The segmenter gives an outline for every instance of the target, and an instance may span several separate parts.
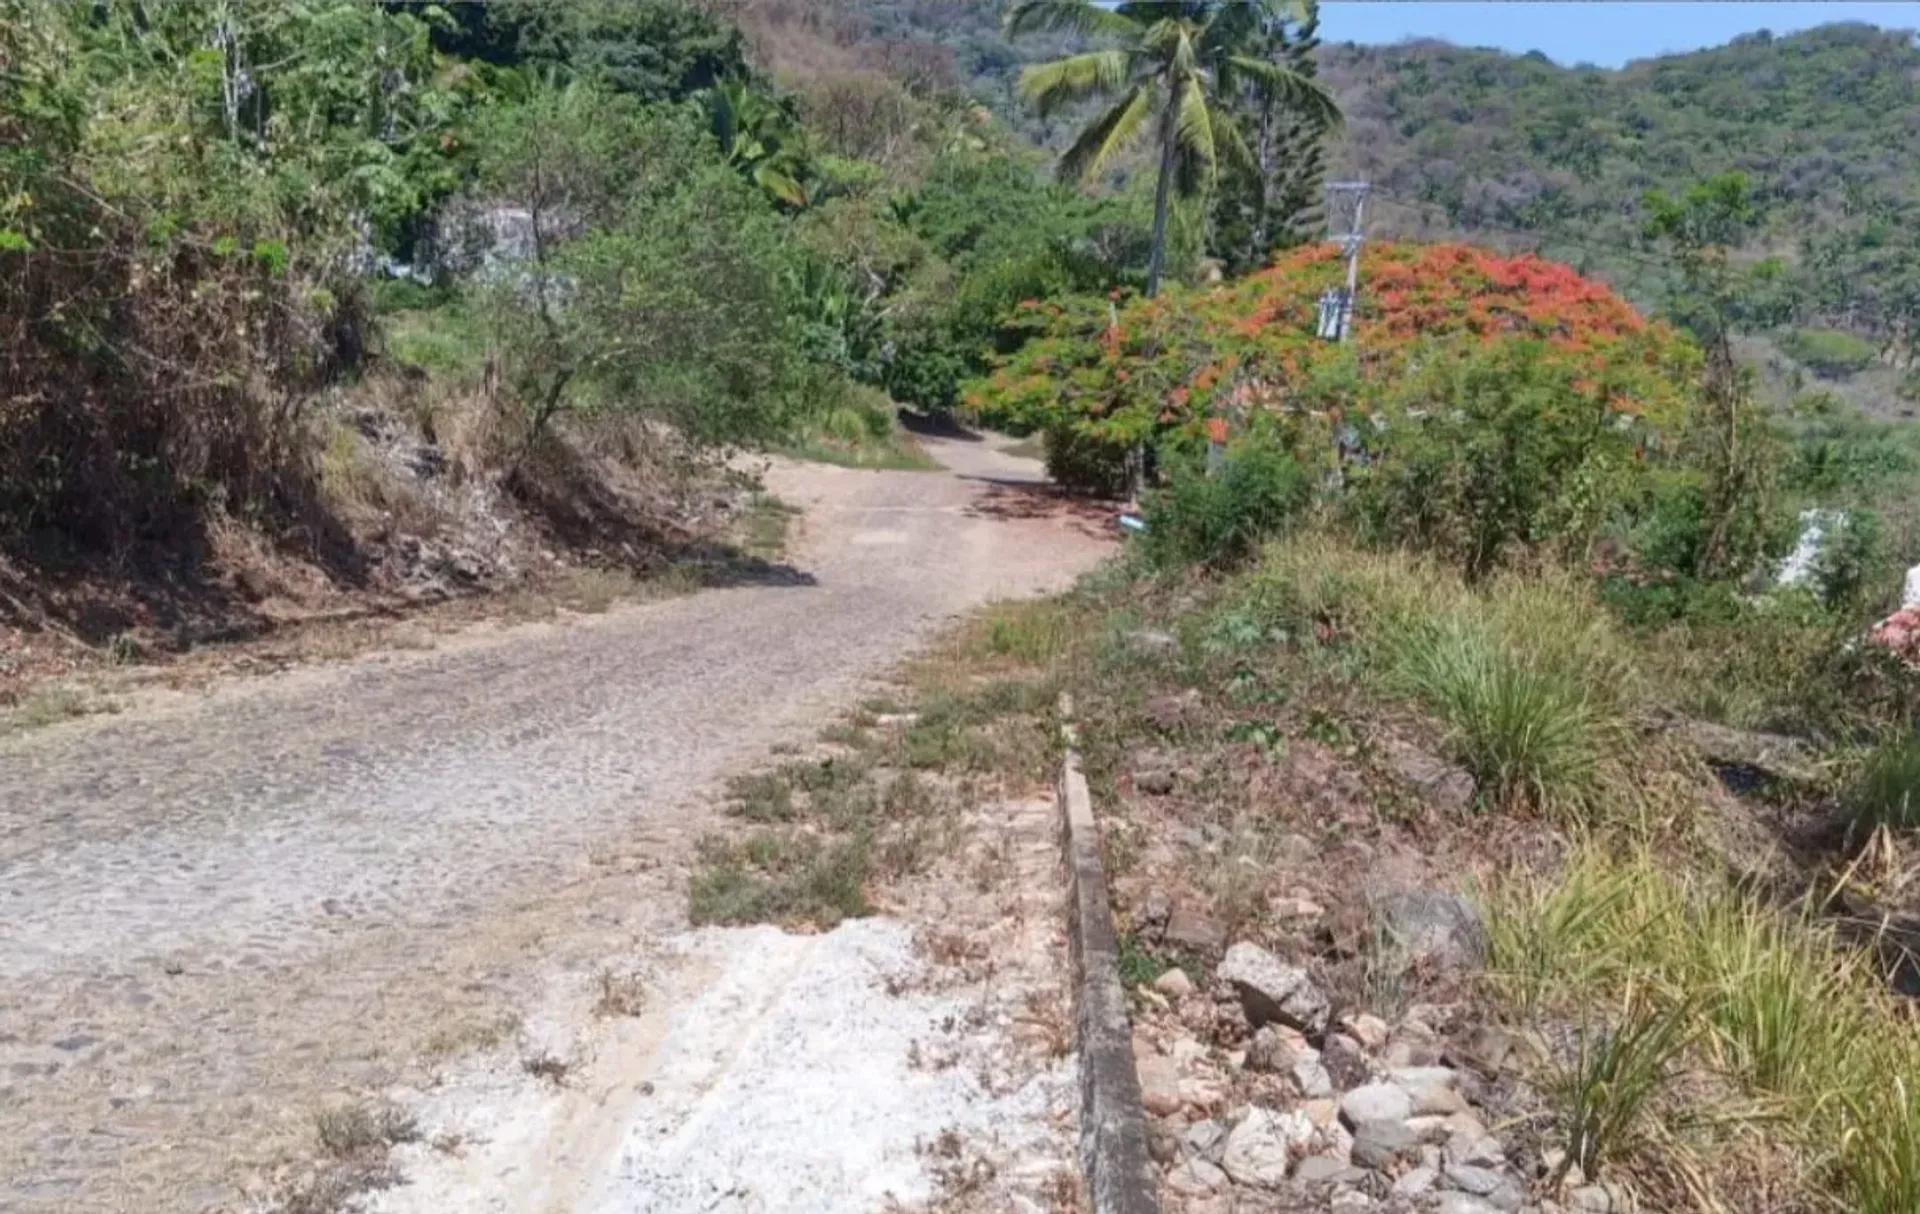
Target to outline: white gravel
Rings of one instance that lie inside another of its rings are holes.
[[[619,1046],[600,1045],[590,1074],[555,1091],[498,1059],[491,1074],[469,1074],[429,1101],[423,1123],[429,1137],[478,1144],[457,1157],[423,1144],[399,1160],[410,1183],[377,1199],[378,1214],[559,1210],[588,1214],[819,1214],[913,1208],[939,1195],[938,1167],[963,1167],[984,1152],[996,1169],[1057,1166],[1057,1118],[1071,1115],[1074,1096],[1071,1060],[1062,1060],[1010,1091],[995,1091],[985,1056],[1007,1045],[970,1014],[980,1001],[962,991],[930,989],[909,928],[895,919],[853,921],[823,936],[794,936],[772,928],[702,930],[667,941],[665,968],[696,989],[666,990],[657,1024],[636,1027]],[[590,1115],[574,1117],[567,1105],[590,1106]]]

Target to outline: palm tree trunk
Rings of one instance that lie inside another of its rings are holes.
[[[1161,123],[1161,158],[1156,193],[1149,268],[1145,294],[1149,299],[1158,295],[1164,268],[1166,232],[1171,192],[1176,165],[1178,90],[1170,80],[1167,100]]]

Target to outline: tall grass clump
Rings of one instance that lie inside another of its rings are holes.
[[[1595,798],[1612,731],[1580,683],[1559,672],[1540,667],[1465,620],[1441,620],[1406,643],[1401,669],[1407,686],[1448,726],[1451,749],[1479,782],[1483,796],[1498,805],[1520,808],[1585,807]]]
[[[1495,806],[1585,813],[1597,807],[1607,790],[1609,771],[1621,762],[1629,716],[1637,702],[1639,681],[1630,649],[1582,587],[1557,574],[1538,578],[1504,577],[1442,605],[1428,618],[1408,622],[1389,639],[1395,681],[1444,723],[1456,758],[1473,773],[1486,800]]]
[[[1912,734],[1875,750],[1853,786],[1848,799],[1849,810],[1857,827],[1868,830],[1882,826],[1905,831],[1920,825],[1920,734]]]
[[[1920,1107],[1906,1086],[1920,1069],[1920,1040],[1867,954],[1844,947],[1805,904],[1782,909],[1723,882],[1674,874],[1649,854],[1617,856],[1592,848],[1575,856],[1557,879],[1536,886],[1507,886],[1486,899],[1492,956],[1489,981],[1503,997],[1540,1012],[1584,1020],[1592,1006],[1643,998],[1650,1015],[1669,1014],[1687,1020],[1686,1051],[1707,1070],[1731,1080],[1745,1109],[1697,1108],[1694,1120],[1737,1122],[1760,1104],[1777,1110],[1764,1132],[1798,1147],[1807,1165],[1803,1183],[1847,1209],[1883,1214],[1920,1208]]]

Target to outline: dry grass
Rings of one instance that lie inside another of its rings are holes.
[[[342,1159],[385,1150],[395,1145],[417,1141],[420,1135],[414,1119],[398,1109],[390,1106],[348,1105],[321,1111],[315,1117],[315,1131],[321,1149],[328,1155]]]
[[[643,1014],[648,1004],[647,994],[642,976],[636,973],[617,974],[610,968],[602,968],[596,979],[598,992],[593,1009],[595,1016],[605,1019],[638,1017]]]

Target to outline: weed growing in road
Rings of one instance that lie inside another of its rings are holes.
[[[737,844],[711,837],[700,845],[700,865],[690,888],[690,919],[697,925],[737,925],[764,922],[803,924],[831,927],[844,920],[872,913],[864,891],[871,868],[870,841],[863,836],[831,844],[799,832],[760,831]]]
[[[593,1009],[596,1016],[604,1019],[637,1017],[643,1014],[647,1005],[647,996],[641,976],[635,973],[619,975],[610,968],[603,968],[597,977],[598,995]]]
[[[546,1051],[541,1051],[522,1058],[521,1068],[528,1075],[551,1084],[555,1087],[564,1087],[572,1069],[572,1064]]]
[[[418,1140],[419,1135],[416,1122],[402,1111],[390,1106],[370,1107],[363,1105],[351,1105],[321,1111],[315,1117],[315,1128],[321,1148],[328,1154],[337,1158],[346,1158]]]
[[[77,690],[54,688],[36,691],[24,697],[12,711],[0,717],[0,734],[33,730],[97,712],[111,710],[105,703],[93,700]]]
[[[737,525],[735,543],[747,556],[762,560],[774,560],[783,554],[789,541],[792,523],[800,511],[768,493],[755,493]]]

